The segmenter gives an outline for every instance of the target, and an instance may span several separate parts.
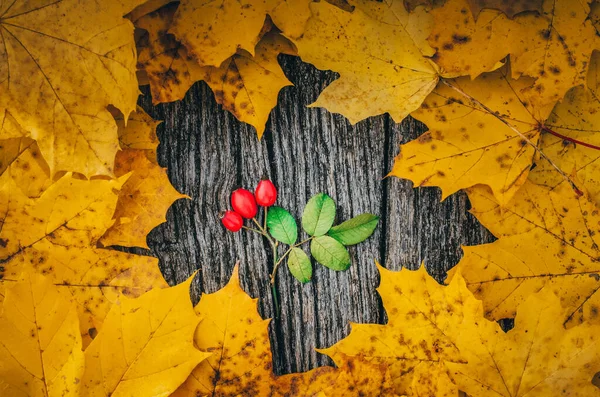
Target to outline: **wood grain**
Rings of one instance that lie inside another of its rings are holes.
[[[152,231],[147,239],[152,252],[159,258],[162,271],[171,284],[182,282],[196,270],[200,268],[198,289],[208,293],[216,291],[228,281],[235,262],[239,260],[243,287],[251,296],[259,298],[259,310],[263,317],[272,317],[274,313],[268,278],[272,261],[270,249],[260,236],[247,233],[229,233],[219,224],[218,211],[229,208],[229,194],[236,188],[242,186],[252,189],[263,175],[270,176],[280,192],[277,204],[287,209],[299,220],[304,205],[313,194],[325,192],[337,201],[337,222],[367,211],[381,216],[381,222],[370,240],[350,248],[353,264],[347,272],[336,272],[314,263],[313,280],[304,286],[294,280],[285,266],[280,269],[277,280],[281,313],[280,318],[271,322],[270,331],[276,374],[301,371],[332,363],[313,349],[331,345],[349,333],[348,321],[384,323],[385,313],[375,289],[379,282],[375,260],[394,270],[404,267],[415,268],[423,261],[432,275],[442,282],[447,270],[459,261],[461,254],[460,244],[471,245],[490,241],[494,238],[467,212],[468,200],[464,194],[457,194],[440,203],[440,192],[434,188],[413,189],[410,182],[385,177],[399,151],[399,144],[415,138],[426,130],[424,125],[410,118],[397,125],[388,115],[373,117],[353,126],[343,117],[318,108],[307,107],[336,76],[333,72],[318,70],[295,57],[281,56],[280,61],[288,77],[296,86],[282,89],[277,107],[273,110],[263,139],[258,142],[254,129],[238,121],[216,104],[212,92],[202,81],[194,85],[183,101],[153,107],[147,86],[139,103],[154,118],[165,121],[157,128],[161,143],[158,149],[159,163],[167,168],[173,186],[193,199],[177,201],[168,212],[167,222]]]

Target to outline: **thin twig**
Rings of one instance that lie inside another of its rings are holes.
[[[478,105],[487,112],[499,120],[519,136],[545,159],[571,186],[577,194],[582,194],[581,190],[577,186],[573,180],[559,167],[533,142],[525,135],[503,118],[497,114],[484,104],[465,92],[461,89],[442,78],[441,82]]]

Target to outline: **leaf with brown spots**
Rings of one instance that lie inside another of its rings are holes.
[[[118,152],[115,164],[115,176],[120,177],[132,172],[120,190],[119,197],[113,217],[115,222],[105,233],[99,241],[102,246],[118,245],[123,246],[135,246],[148,248],[146,241],[147,234],[154,228],[160,224],[166,222],[166,212],[176,199],[189,197],[176,191],[169,181],[166,170],[148,159],[144,150],[135,150],[130,149]]]
[[[0,175],[6,173],[12,178],[19,181],[18,188],[27,196],[32,198],[39,197],[42,193],[52,182],[50,178],[50,170],[43,158],[36,142],[29,138],[13,138],[0,141]]]
[[[143,0],[105,1],[101,2],[72,0],[48,1],[17,1],[5,2],[0,5],[0,39],[0,79],[1,83],[0,108],[6,108],[30,138],[36,140],[43,156],[49,165],[52,175],[58,171],[74,171],[88,176],[112,174],[114,157],[118,148],[117,127],[106,106],[112,105],[121,110],[126,117],[134,110],[139,92],[135,72],[135,49],[133,37],[133,25],[122,17]],[[0,139],[8,138],[2,130]]]
[[[85,346],[91,341],[87,331],[93,328],[99,329],[112,303],[123,295],[136,297],[152,288],[163,288],[167,286],[160,272],[155,258],[133,255],[95,247],[97,240],[112,224],[111,217],[115,209],[120,188],[127,177],[112,181],[100,180],[87,181],[74,178],[67,174],[54,183],[37,199],[29,199],[17,188],[16,182],[5,173],[0,178],[0,206],[2,217],[0,236],[0,253],[2,284],[9,285],[18,280],[22,271],[42,273],[47,276],[64,297],[75,302],[79,316]]]
[[[188,397],[201,395],[222,396],[263,396],[306,396],[317,395],[320,391],[327,396],[367,395],[377,392],[382,392],[386,395],[390,388],[390,378],[385,366],[359,359],[340,361],[338,371],[330,367],[321,367],[308,372],[277,376],[272,371],[273,364],[268,332],[269,320],[263,320],[257,312],[256,300],[249,297],[240,287],[237,265],[229,282],[224,288],[212,294],[204,294],[195,309],[201,320],[196,330],[194,339],[196,344],[201,350],[214,353],[211,357],[200,363],[187,380],[172,396],[179,397]]]
[[[207,69],[199,64],[188,52],[185,46],[178,42],[172,34],[166,33],[171,25],[178,3],[172,3],[140,18],[135,22],[136,26],[148,32],[137,41],[138,51],[138,68],[144,70],[149,80],[152,94],[153,104],[176,101],[183,99],[187,91],[195,82],[206,78]]]
[[[197,364],[208,357],[211,353],[201,352],[195,347],[193,341],[194,332],[199,320],[195,313],[191,303],[189,291],[193,275],[186,282],[170,288],[153,290],[135,299],[122,298],[109,312],[102,329],[85,352],[86,367],[82,382],[82,397],[129,396],[169,396],[184,381]]]
[[[323,90],[316,102],[312,104],[343,115],[353,124],[368,117],[388,112],[397,123],[420,106],[424,99],[436,87],[438,75],[435,65],[423,56],[432,55],[434,51],[424,41],[429,34],[428,27],[406,11],[400,1],[384,3],[366,2],[356,2],[352,14],[324,2],[310,4],[312,13],[303,36],[294,42],[303,61],[314,64],[317,68],[333,70],[339,73],[340,77]]]
[[[239,120],[253,125],[256,129],[258,137],[261,138],[271,111],[276,106],[279,91],[286,86],[292,85],[283,72],[276,57],[281,53],[295,55],[295,50],[292,44],[281,35],[273,33],[267,33],[257,45],[254,56],[242,51],[227,60],[218,68],[208,66],[206,81],[215,94],[216,101],[229,111]]]
[[[294,1],[278,0],[263,0],[253,1],[225,0],[217,2],[198,0],[183,0],[178,8],[169,32],[173,34],[184,44],[191,55],[203,66],[211,66],[220,67],[225,60],[233,55],[240,49],[254,55],[256,46],[260,39],[263,26],[268,15],[276,26],[286,37],[295,38],[301,36],[310,15],[309,4],[311,0],[298,0]]]
[[[419,396],[428,395],[444,396],[442,395],[457,396],[457,390],[447,376],[444,361],[458,363],[463,361],[454,341],[460,331],[464,319],[472,313],[480,311],[481,304],[472,295],[463,282],[457,277],[448,288],[441,286],[428,275],[423,265],[418,272],[404,269],[399,272],[392,272],[380,267],[381,282],[378,289],[389,320],[386,325],[370,324],[353,324],[350,335],[331,347],[322,351],[338,361],[344,362],[337,357],[341,354],[351,358],[361,357],[373,364],[377,363],[388,366],[395,393]]]
[[[139,64],[146,72],[150,82],[154,103],[167,102],[182,99],[193,83],[200,80],[205,80],[214,92],[216,101],[241,121],[249,123],[255,127],[260,138],[263,133],[271,110],[276,106],[279,90],[291,84],[281,69],[277,58],[280,53],[295,55],[296,51],[293,45],[281,35],[271,32],[261,36],[253,55],[245,50],[238,50],[236,54],[224,61],[219,67],[201,66],[175,38],[166,32],[172,21],[177,5],[172,4],[139,19],[136,25],[148,31],[147,39],[139,41],[140,51]]]
[[[466,360],[462,363],[450,362],[446,363],[451,376],[460,389],[472,397],[502,396],[507,397],[543,396],[560,396],[581,397],[596,396],[599,392],[596,386],[591,383],[593,376],[600,368],[600,326],[585,324],[566,330],[557,319],[565,317],[560,305],[560,301],[549,289],[532,296],[519,306],[513,329],[505,333],[497,323],[481,319],[481,313],[468,313],[456,334],[456,345]]]
[[[544,124],[544,128],[548,128],[553,132],[562,135],[562,137],[554,135],[548,132],[543,132],[540,141],[540,149],[561,169],[574,177],[577,181],[579,188],[586,190],[591,200],[600,206],[600,150],[600,101],[593,91],[584,87],[577,87],[569,91],[562,102],[557,105],[548,119]],[[530,175],[530,179],[535,183],[553,188],[560,184],[564,181],[563,177],[545,160],[536,161],[537,166]]]
[[[544,0],[540,12],[529,12],[518,14],[512,20],[496,9],[484,9],[475,21],[467,10],[471,1],[465,0],[449,0],[445,6],[431,11],[435,21],[429,43],[437,49],[434,59],[449,76],[469,75],[474,77],[497,66],[499,61],[510,53],[511,71],[512,77],[516,79],[524,75],[536,79],[529,85],[521,89],[531,97],[530,101],[535,107],[552,106],[562,98],[570,88],[584,84],[592,51],[599,47],[600,43],[593,26],[588,17],[590,10],[587,2],[573,2],[569,0]],[[508,5],[519,5],[514,2],[507,2]],[[524,5],[528,2],[518,3]]]
[[[518,307],[527,297],[543,288],[552,290],[558,295],[567,311],[566,317],[554,319],[569,326],[583,322],[600,323],[599,309],[600,305],[600,251],[598,244],[600,226],[600,214],[598,208],[585,196],[579,197],[566,182],[552,189],[534,184],[528,180],[507,205],[500,206],[486,188],[478,187],[467,190],[473,207],[471,212],[499,239],[491,244],[463,247],[465,256],[456,267],[449,272],[449,277],[460,271],[474,295],[483,300],[486,317],[494,320],[515,316]]]
[[[140,150],[144,150],[148,152],[155,152],[159,144],[159,141],[156,132],[156,127],[162,123],[151,118],[139,105],[134,113],[133,111],[125,124],[125,118],[120,112],[114,115],[118,128],[118,134],[120,146],[122,150],[131,149]]]
[[[510,53],[510,47],[507,43],[510,27],[514,22],[509,20],[507,16],[496,10],[483,10],[477,19],[469,11],[469,0],[448,0],[443,7],[435,8],[430,11],[423,9],[416,10],[420,13],[429,13],[433,21],[431,34],[428,38],[429,44],[437,50],[433,59],[446,77],[455,77],[467,75],[474,79],[482,73],[497,69],[503,65],[502,60]]]
[[[21,279],[7,288],[0,323],[0,383],[3,396],[22,397],[44,397],[52,396],[79,397],[80,380],[84,371],[84,357],[77,316],[74,305],[62,296],[50,280],[40,275],[32,275],[25,273]]]
[[[496,117],[483,109],[475,102],[466,98],[446,85],[440,85],[426,100],[421,108],[412,115],[426,124],[430,130],[417,139],[401,146],[400,153],[396,158],[391,175],[412,180],[415,186],[439,186],[442,191],[442,199],[462,189],[481,184],[489,185],[500,204],[507,203],[525,181],[533,161],[534,150],[522,137]],[[503,69],[483,75],[476,79],[460,78],[450,82],[472,97],[490,108],[535,143],[539,137],[539,123],[545,121],[552,107],[532,108],[528,96],[521,94],[521,88],[530,84],[531,78],[511,79]]]

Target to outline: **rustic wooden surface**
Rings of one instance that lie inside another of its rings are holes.
[[[149,245],[169,283],[180,283],[199,268],[200,290],[213,293],[228,281],[235,263],[239,259],[243,287],[251,296],[259,298],[259,311],[264,318],[273,316],[273,304],[268,279],[272,263],[270,249],[262,237],[241,232],[234,234],[226,231],[219,222],[218,211],[229,208],[229,194],[238,186],[252,189],[263,175],[268,175],[279,189],[278,205],[283,206],[299,219],[304,205],[313,194],[326,191],[338,204],[338,222],[367,211],[380,215],[381,221],[373,236],[365,242],[350,248],[353,264],[347,272],[335,272],[315,263],[312,282],[302,285],[294,280],[285,266],[281,268],[277,278],[281,311],[280,319],[271,321],[270,333],[276,370],[279,374],[305,370],[331,363],[327,358],[315,352],[314,348],[329,346],[350,333],[348,321],[385,323],[385,313],[376,291],[379,280],[375,259],[394,271],[406,266],[414,270],[424,260],[429,272],[441,283],[447,270],[461,258],[460,244],[470,245],[491,241],[492,237],[467,211],[469,203],[464,194],[457,194],[440,203],[440,191],[434,188],[413,189],[410,182],[384,177],[391,168],[400,144],[420,135],[426,127],[410,118],[397,125],[386,115],[371,118],[353,126],[343,117],[318,108],[308,108],[324,87],[336,78],[335,73],[318,70],[294,57],[281,56],[280,61],[286,73],[295,86],[286,88],[280,93],[278,106],[273,110],[264,138],[258,142],[254,129],[238,121],[216,104],[211,90],[202,82],[195,85],[183,101],[152,107],[147,86],[140,103],[154,118],[165,121],[157,128],[161,142],[158,151],[159,162],[166,167],[173,185],[193,200],[179,200],[169,210],[166,223],[153,230],[148,237]]]

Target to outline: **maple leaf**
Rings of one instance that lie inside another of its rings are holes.
[[[116,221],[104,234],[99,241],[99,245],[108,246],[114,245],[129,246],[137,246],[147,248],[146,236],[156,226],[166,221],[166,212],[175,200],[188,197],[176,191],[169,181],[166,171],[156,163],[155,152],[158,142],[155,131],[157,122],[139,108],[126,127],[121,119],[116,119],[119,126],[119,135],[122,146],[130,148],[117,153],[115,164],[115,176],[121,177],[131,173],[119,192],[119,197],[113,217]]]
[[[493,115],[474,101],[463,96],[448,86],[440,85],[425,101],[422,107],[411,115],[428,125],[429,131],[409,143],[402,145],[390,175],[408,179],[416,186],[439,186],[442,191],[442,199],[462,189],[482,183],[490,186],[499,203],[506,204],[525,181],[532,163],[535,151],[523,137],[497,117],[498,116],[522,133],[533,143],[537,143],[540,133],[540,126],[551,111],[552,107],[537,108],[532,106],[529,97],[521,93],[521,88],[529,84],[531,79],[523,78],[516,80],[511,79],[504,68],[481,76],[474,80],[463,78],[453,80],[451,84],[497,113]]]
[[[42,157],[36,142],[30,138],[20,137],[0,140],[0,175],[6,173],[12,178],[19,181],[18,187],[27,197],[38,197],[53,182],[50,178],[50,171],[47,164]]]
[[[321,393],[327,396],[343,396],[352,393],[381,391],[386,393],[389,389],[389,373],[377,363],[370,363],[364,360],[346,360],[337,371],[331,367],[322,367],[303,373],[276,376],[272,371],[272,360],[268,332],[268,324],[270,320],[263,320],[257,312],[256,299],[252,299],[241,289],[237,265],[229,282],[224,288],[212,294],[204,294],[195,309],[201,320],[196,330],[194,339],[196,344],[201,350],[212,352],[212,356],[198,365],[187,380],[172,396],[177,397],[207,395],[218,396],[241,395],[272,395],[277,396],[314,395]]]
[[[87,330],[95,328],[99,329],[112,303],[122,295],[137,296],[154,287],[158,288],[167,286],[160,272],[155,258],[131,255],[121,252],[95,248],[96,242],[112,224],[111,217],[114,211],[120,187],[125,182],[126,176],[114,181],[76,179],[67,174],[54,183],[37,199],[28,198],[20,191],[12,178],[5,174],[0,177],[0,208],[2,215],[0,238],[0,261],[2,265],[2,284],[9,284],[17,280],[23,271],[46,274],[65,297],[76,302],[81,324],[81,332],[85,335],[84,346],[91,340]]]
[[[169,32],[173,34],[185,45],[187,49],[202,66],[212,66],[219,67],[228,58],[236,53],[239,49],[244,50],[253,55],[256,45],[260,39],[265,19],[269,15],[273,22],[287,37],[294,38],[300,36],[310,15],[309,4],[311,0],[301,0],[290,2],[283,0],[271,0],[249,1],[226,0],[219,2],[207,2],[199,0],[183,0],[178,8]]]
[[[139,64],[145,70],[150,82],[154,103],[167,102],[182,99],[187,91],[196,81],[205,80],[215,94],[215,100],[239,120],[251,124],[256,128],[259,139],[262,135],[271,110],[276,106],[278,94],[282,88],[291,84],[279,66],[277,58],[279,53],[297,55],[293,45],[281,35],[274,33],[262,34],[253,55],[246,51],[240,50],[217,67],[209,66],[201,66],[173,36],[164,33],[171,24],[177,5],[173,4],[158,10],[139,19],[136,25],[148,31],[148,38],[140,43]]]
[[[530,92],[532,103],[536,106],[552,105],[561,99],[570,88],[584,83],[592,51],[599,46],[598,39],[594,28],[588,17],[590,10],[587,2],[574,3],[568,0],[544,0],[540,12],[521,13],[511,20],[496,10],[483,10],[476,22],[466,13],[471,1],[464,0],[450,0],[444,6],[431,11],[436,21],[430,37],[430,44],[437,49],[435,59],[442,69],[451,72],[454,76],[465,74],[474,77],[480,73],[489,70],[503,58],[510,54],[512,78],[516,79],[523,75],[531,76],[536,80],[529,86],[522,89]],[[447,21],[458,21],[454,24],[448,24]]]
[[[477,312],[481,305],[472,295],[458,277],[447,287],[442,287],[426,273],[425,266],[421,266],[417,272],[404,269],[399,272],[392,272],[380,267],[381,282],[378,290],[388,316],[387,325],[371,324],[352,324],[350,335],[331,347],[320,351],[336,359],[340,353],[350,357],[362,357],[372,363],[385,364],[388,368],[397,393],[412,395],[456,395],[457,391],[448,378],[443,362],[461,362],[462,359],[453,339],[455,333],[461,329],[465,316],[470,312]]]
[[[584,87],[575,87],[567,93],[563,101],[556,106],[548,119],[544,124],[544,127],[562,136],[557,136],[550,133],[543,133],[540,142],[540,149],[550,158],[554,164],[566,172],[573,175],[580,187],[588,192],[591,199],[600,205],[600,152],[598,148],[600,144],[600,115],[597,110],[600,106],[598,96],[591,90]],[[530,178],[534,183],[554,188],[565,180],[550,163],[544,160],[539,160],[536,164],[535,170],[530,174]],[[588,83],[596,83],[589,79]],[[590,88],[597,85],[593,84]]]
[[[598,394],[598,390],[591,380],[600,367],[600,344],[597,337],[600,328],[586,323],[566,331],[556,319],[564,317],[559,300],[549,289],[532,296],[519,306],[514,328],[506,333],[495,323],[481,319],[481,312],[478,317],[469,313],[456,336],[456,345],[467,360],[463,363],[447,362],[451,376],[461,390],[473,397],[501,396],[510,397],[533,396],[590,396]]]
[[[507,205],[500,206],[485,188],[477,187],[467,190],[473,207],[471,211],[483,225],[499,238],[494,243],[463,248],[465,255],[456,267],[449,272],[449,277],[460,271],[470,289],[479,298],[483,300],[486,317],[493,319],[514,317],[519,304],[531,294],[543,288],[552,290],[560,297],[563,305],[568,309],[565,321],[569,326],[587,321],[595,323],[599,322],[600,297],[597,293],[600,286],[598,279],[600,251],[597,242],[599,229],[600,215],[596,205],[584,196],[579,197],[566,182],[553,189],[533,184],[527,181]]]
[[[156,127],[163,122],[152,119],[142,108],[138,106],[135,112],[132,112],[126,123],[122,113],[113,114],[118,127],[118,136],[121,149],[125,150],[127,149],[146,150],[148,154],[155,152],[159,144],[159,141],[156,132]]]
[[[0,48],[0,80],[2,84],[0,107],[7,109],[31,138],[37,141],[41,152],[49,165],[52,175],[61,170],[78,172],[88,176],[100,174],[111,175],[115,153],[118,149],[116,125],[106,107],[110,104],[121,110],[126,116],[135,109],[138,92],[135,70],[135,52],[132,23],[121,17],[142,1],[140,0],[124,0],[116,2],[66,0],[58,2],[37,3],[14,1],[0,6],[1,39],[3,44]]]
[[[77,316],[74,305],[63,297],[47,278],[40,275],[31,276],[27,272],[20,280],[6,289],[6,297],[3,304],[3,312],[0,319],[0,384],[4,395],[17,396],[79,396],[79,383],[84,371],[84,360]]]
[[[193,276],[185,282],[170,288],[152,290],[135,299],[124,298],[112,307],[99,334],[85,351],[86,368],[82,381],[82,396],[130,396],[137,395],[160,396],[170,395],[186,378],[196,365],[210,355],[195,348],[193,342],[194,330],[199,320],[195,313],[188,293]]]
[[[417,109],[425,98],[435,87],[438,81],[438,74],[434,65],[423,55],[433,55],[433,50],[425,42],[428,32],[423,30],[414,16],[407,13],[400,2],[394,2],[390,5],[371,2],[356,2],[353,12],[349,13],[325,2],[311,4],[312,15],[301,38],[293,40],[303,61],[311,63],[320,69],[329,69],[339,73],[340,77],[323,90],[316,102],[312,104],[343,115],[353,124],[368,117],[388,112],[395,121],[399,122],[412,111]]]

